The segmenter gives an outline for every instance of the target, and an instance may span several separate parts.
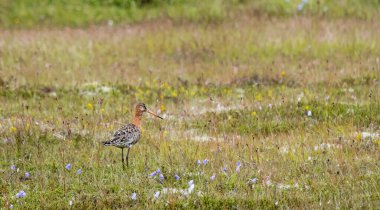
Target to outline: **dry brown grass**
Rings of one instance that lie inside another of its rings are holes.
[[[247,19],[243,17],[232,22],[226,22],[220,25],[199,27],[193,24],[178,25],[167,21],[152,22],[139,25],[126,25],[119,27],[94,27],[86,29],[69,29],[17,30],[2,31],[1,35],[2,57],[0,65],[2,78],[16,77],[19,85],[26,84],[67,85],[67,80],[72,85],[95,81],[103,83],[111,82],[135,84],[152,79],[159,79],[165,81],[172,81],[180,77],[194,82],[201,78],[207,82],[227,84],[240,78],[249,77],[254,74],[272,78],[284,71],[296,82],[302,84],[312,84],[323,82],[336,83],[347,77],[355,77],[366,74],[379,68],[379,39],[380,27],[378,23],[358,20],[329,20],[321,18],[302,17],[283,19]]]

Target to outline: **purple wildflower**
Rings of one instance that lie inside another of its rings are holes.
[[[156,191],[158,192],[155,192],[154,197],[155,199],[159,199],[158,198],[160,194],[160,191]]]
[[[210,161],[207,159],[205,159],[203,162],[204,166],[205,165]]]
[[[254,178],[250,180],[251,182],[255,184],[256,182],[257,184],[258,179],[256,178]]]
[[[238,160],[236,168],[236,172],[240,172],[241,162],[239,161]]]
[[[150,174],[148,175],[152,177],[153,177],[157,175],[157,171],[155,171]]]
[[[24,191],[20,191],[20,194],[22,198],[26,197],[26,193]]]
[[[71,168],[71,164],[69,163],[64,167],[68,170],[72,169]]]
[[[12,165],[11,167],[12,171],[15,171],[16,168],[15,165]]]
[[[82,172],[82,170],[80,169],[79,170],[78,168],[77,173],[79,176]]]
[[[180,176],[178,176],[177,174],[174,176],[177,181],[180,180]]]
[[[22,198],[26,197],[26,193],[24,191],[20,191],[20,192],[16,194],[16,198]]]
[[[215,174],[214,174],[210,177],[211,181],[214,181],[215,178]]]
[[[199,160],[197,160],[197,164],[200,165],[201,165],[201,161]]]
[[[25,177],[28,178],[30,177],[30,173],[29,172],[25,172]]]
[[[132,200],[136,200],[137,198],[137,194],[134,192],[131,197]]]
[[[159,178],[162,182],[164,180],[164,176],[165,175],[161,174],[160,173]]]

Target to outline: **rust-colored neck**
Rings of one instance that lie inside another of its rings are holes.
[[[135,115],[133,119],[132,123],[138,127],[141,128],[141,124],[142,116],[143,113],[140,111],[136,110],[135,113]]]

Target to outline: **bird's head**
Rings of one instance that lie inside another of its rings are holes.
[[[161,119],[163,119],[163,118],[159,116],[155,113],[148,109],[144,103],[139,103],[138,105],[137,103],[135,110],[136,110],[136,114],[142,115],[145,111],[146,112],[152,115]]]

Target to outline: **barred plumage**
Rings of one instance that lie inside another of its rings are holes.
[[[102,143],[106,146],[113,146],[121,148],[128,148],[135,144],[139,141],[141,132],[140,128],[133,124],[129,124],[125,126],[124,126],[118,130],[114,133],[110,140],[104,142]]]
[[[123,170],[124,168],[124,156],[123,152],[124,148],[128,148],[127,154],[126,157],[127,165],[128,167],[128,159],[129,153],[131,146],[135,144],[139,141],[141,133],[141,119],[144,112],[148,112],[150,114],[159,118],[164,119],[146,108],[145,104],[141,103],[140,103],[136,106],[135,111],[135,115],[132,123],[125,126],[124,126],[115,132],[111,138],[107,141],[101,142],[106,146],[114,146],[122,149],[122,158]]]

